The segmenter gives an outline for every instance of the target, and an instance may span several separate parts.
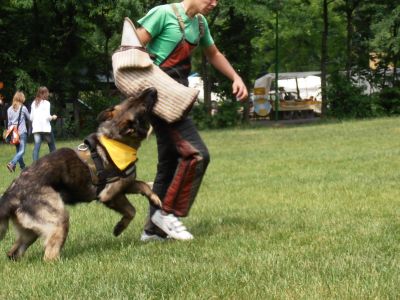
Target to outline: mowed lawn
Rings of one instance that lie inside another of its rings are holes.
[[[281,127],[254,126],[250,128],[200,132],[209,147],[212,161],[190,216],[184,221],[196,238],[190,242],[167,241],[144,244],[139,239],[147,212],[147,200],[140,196],[129,196],[137,208],[137,216],[129,228],[117,239],[112,234],[112,228],[119,218],[117,214],[95,202],[70,208],[70,232],[60,261],[53,263],[43,263],[43,246],[38,242],[31,247],[20,262],[10,262],[5,255],[15,238],[12,229],[0,243],[0,270],[1,278],[0,299],[400,299],[400,118],[382,119]],[[139,151],[138,178],[152,182],[156,167],[155,140],[153,136]],[[8,145],[0,145],[0,195],[14,178],[4,167],[15,151]],[[58,142],[57,146],[75,147],[80,141]],[[25,158],[30,163],[33,146],[29,144]],[[47,152],[47,146],[43,145],[42,155]]]

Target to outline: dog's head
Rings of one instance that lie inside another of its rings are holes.
[[[97,119],[100,124],[98,129],[98,133],[102,134],[109,138],[116,140],[129,145],[130,144],[138,142],[146,138],[148,132],[150,127],[149,118],[152,110],[157,100],[157,90],[154,88],[148,88],[137,98],[130,97],[119,104],[109,108],[100,113]]]

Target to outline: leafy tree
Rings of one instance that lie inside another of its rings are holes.
[[[393,69],[396,70],[400,60],[400,5],[396,5],[394,1],[382,1],[382,4],[376,6],[378,8],[375,21],[371,26],[372,32],[374,33],[374,37],[371,42],[371,45],[378,54],[381,61],[379,66],[386,71],[389,65],[392,64]],[[397,72],[392,72],[392,85],[400,84],[397,82],[398,78]],[[385,86],[387,82],[383,81],[382,85]]]
[[[249,2],[246,0],[241,2],[239,1],[221,1],[217,7],[208,18],[208,22],[214,39],[218,47],[231,63],[235,69],[242,77],[247,86],[251,85],[249,79],[253,71],[250,63],[252,59],[253,48],[251,45],[251,40],[254,35],[253,25],[255,26],[254,19],[247,13],[243,2]],[[197,63],[195,59],[194,65],[200,72],[204,81],[205,106],[209,113],[211,112],[211,89],[219,93],[224,97],[231,100],[232,84],[229,80],[215,70],[210,68],[204,56],[196,56]],[[229,39],[225,38],[228,36],[232,38]]]
[[[341,3],[337,6],[336,10],[345,14],[346,22],[346,74],[348,81],[351,76],[351,70],[353,66],[354,51],[353,48],[354,24],[354,19],[357,8],[362,4],[363,0],[343,0],[343,3]]]
[[[277,65],[276,55],[279,51],[279,71],[308,71],[320,69],[322,73],[322,92],[324,113],[327,105],[326,88],[326,78],[334,71],[346,70],[348,82],[352,74],[362,75],[377,88],[399,85],[398,74],[391,71],[399,66],[400,54],[400,6],[398,1],[386,0],[363,1],[357,0],[220,0],[217,8],[208,18],[212,33],[218,46],[238,71],[250,90],[259,73],[274,72]],[[174,2],[176,0],[101,0],[97,1],[57,0],[2,0],[0,4],[0,78],[6,85],[2,92],[9,100],[16,89],[22,89],[31,100],[38,86],[45,85],[53,92],[57,115],[61,115],[66,101],[75,101],[75,121],[79,119],[76,98],[83,96],[93,102],[98,96],[102,105],[107,105],[107,99],[114,100],[110,76],[112,72],[111,55],[120,43],[123,19],[126,15],[135,21],[153,6]],[[198,53],[195,57],[194,70],[200,70],[206,84],[206,107],[210,108],[210,91],[218,92],[229,101],[235,101],[231,96],[231,82],[210,67]],[[377,70],[368,70],[369,55],[376,52],[380,60]],[[275,30],[276,12],[279,20],[279,46],[275,46]]]

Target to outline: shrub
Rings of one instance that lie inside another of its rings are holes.
[[[108,96],[106,92],[102,91],[97,91],[95,92],[90,92],[80,93],[80,97],[83,102],[90,107],[85,116],[84,115],[85,121],[84,128],[81,128],[81,130],[87,132],[91,132],[95,130],[98,126],[97,119],[98,114],[105,109],[113,105],[115,105],[121,102],[120,98],[116,96]]]
[[[385,88],[379,93],[378,100],[377,98],[378,103],[382,108],[382,109],[386,115],[399,115],[400,113],[400,88]]]
[[[224,128],[236,126],[240,123],[241,117],[238,112],[240,105],[238,102],[224,101],[218,105],[216,113],[212,116],[208,115],[206,106],[202,103],[195,106],[192,110],[191,115],[198,129],[207,129]]]
[[[202,103],[200,103],[195,105],[191,111],[190,115],[191,115],[195,124],[198,129],[205,129],[212,128],[212,116],[209,115],[207,111],[207,107]]]
[[[344,76],[336,73],[329,78],[327,94],[328,98],[328,114],[339,119],[348,118],[361,118],[374,117],[379,115],[379,105],[376,104],[376,97],[363,94],[363,88],[356,86]]]
[[[229,101],[225,101],[218,105],[218,109],[217,113],[213,116],[215,127],[216,128],[223,128],[232,127],[238,125],[240,122],[241,116],[239,112],[238,112],[240,108],[240,103],[235,101],[236,102]]]

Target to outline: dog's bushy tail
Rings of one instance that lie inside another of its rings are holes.
[[[2,202],[2,198],[0,195],[0,241],[4,238],[7,232],[8,228],[9,221],[9,217],[8,212],[5,211],[2,206],[3,200]]]

